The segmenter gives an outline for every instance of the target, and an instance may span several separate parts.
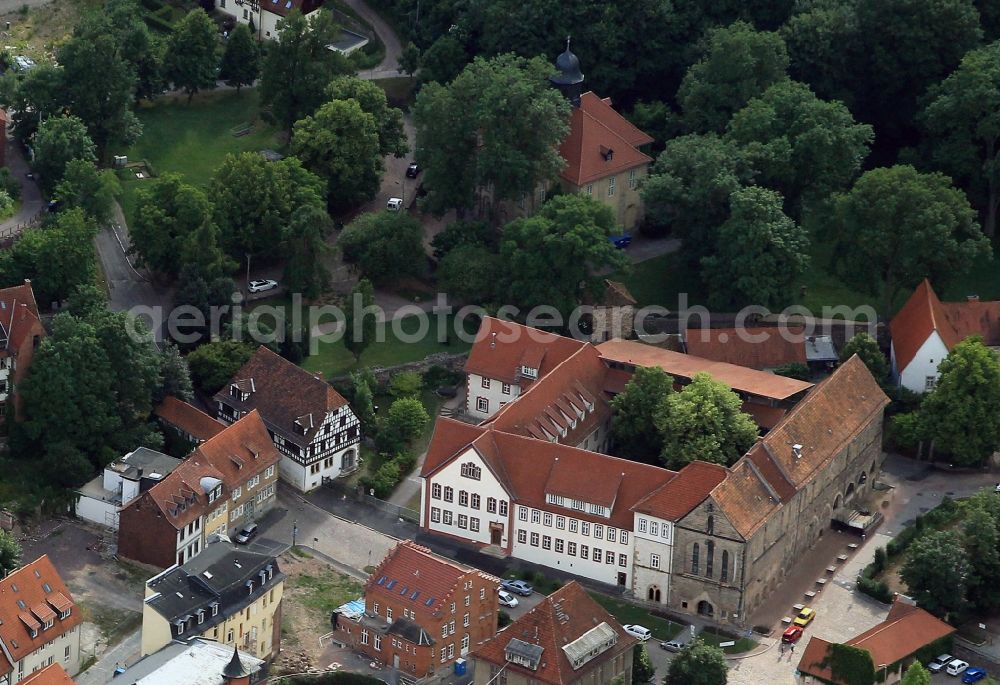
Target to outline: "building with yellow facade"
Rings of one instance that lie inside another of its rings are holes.
[[[261,659],[268,660],[276,656],[280,649],[281,604],[284,578],[274,557],[248,551],[223,540],[208,543],[203,552],[183,565],[175,565],[147,581],[143,611],[141,650],[143,656],[154,653],[173,641],[200,637],[216,641]]]

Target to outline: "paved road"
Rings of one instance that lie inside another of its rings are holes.
[[[30,168],[24,157],[20,147],[13,139],[8,139],[6,145],[6,164],[14,177],[21,182],[21,206],[14,216],[0,223],[0,235],[4,235],[35,218],[43,209],[44,205],[41,192],[36,182],[26,176]],[[4,0],[0,0],[1,7]]]
[[[141,306],[150,307],[159,307],[165,318],[168,314],[172,305],[172,291],[152,285],[146,272],[136,270],[126,253],[130,240],[126,222],[120,206],[116,206],[114,225],[106,227],[98,234],[95,240],[99,258],[104,271],[109,290],[109,308],[114,311],[129,311]]]
[[[385,47],[385,56],[382,62],[373,69],[365,71],[363,78],[366,76],[371,79],[390,78],[400,76],[399,70],[399,60],[402,50],[401,42],[391,27],[371,8],[362,0],[345,0],[347,5],[372,26]]]
[[[97,662],[86,671],[76,676],[75,681],[77,685],[105,685],[112,682],[115,668],[120,665],[129,666],[139,660],[141,649],[141,628],[128,636],[114,647],[106,652]]]

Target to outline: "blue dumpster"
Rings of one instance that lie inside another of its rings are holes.
[[[454,667],[454,674],[457,676],[462,676],[466,675],[467,669],[467,663],[465,659],[460,659],[455,660]]]

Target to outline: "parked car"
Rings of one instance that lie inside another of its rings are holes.
[[[803,628],[807,627],[815,618],[816,612],[810,608],[803,608],[793,622],[795,626],[799,626]]]
[[[967,670],[969,665],[968,663],[959,659],[955,659],[949,663],[946,668],[946,673],[952,676],[956,676],[961,674]]]
[[[793,625],[785,629],[782,635],[782,642],[787,643],[796,643],[802,636],[804,631],[802,627]]]
[[[623,235],[611,236],[610,235],[609,240],[617,249],[623,249],[627,247],[631,244],[632,240],[632,236],[629,234],[621,234]]]
[[[962,678],[962,683],[976,683],[986,678],[988,674],[984,669],[973,667],[966,670]]]
[[[622,626],[626,632],[644,642],[650,639],[652,635],[650,630],[640,625],[634,624],[626,624]]]
[[[394,197],[390,197],[387,203],[386,208],[388,211],[397,212],[402,209],[403,202],[401,198]]]
[[[257,293],[267,291],[275,288],[279,285],[276,281],[268,279],[264,279],[262,280],[254,280],[250,281],[248,289],[250,293]]]
[[[677,641],[664,641],[660,643],[660,647],[665,650],[669,652],[679,652],[684,649],[684,645]]]
[[[498,590],[499,602],[500,605],[512,608],[518,606],[518,599],[503,589]]]
[[[928,670],[933,673],[941,672],[954,658],[952,655],[946,653],[938,656],[927,665]]]
[[[239,544],[246,544],[256,536],[258,532],[258,527],[256,523],[251,523],[244,526],[236,536],[235,541]]]
[[[523,596],[530,596],[533,592],[533,587],[528,583],[522,580],[503,580],[501,583],[502,588],[510,592]]]
[[[410,162],[406,171],[406,177],[408,178],[415,179],[420,174],[422,170],[420,166],[415,162]]]
[[[14,56],[13,65],[14,71],[27,71],[33,69],[36,65],[35,61],[31,58],[23,55]]]

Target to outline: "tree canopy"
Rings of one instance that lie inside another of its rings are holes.
[[[786,78],[788,56],[784,42],[778,34],[770,32],[760,32],[744,21],[738,21],[728,26],[710,29],[705,40],[706,48],[704,56],[689,68],[681,83],[677,98],[684,114],[684,120],[693,131],[704,132],[711,131],[722,132],[734,113],[744,107],[752,98],[760,96],[773,84]]]
[[[841,349],[840,358],[842,362],[846,361],[857,354],[876,380],[881,382],[885,380],[889,372],[889,363],[880,348],[877,340],[867,333],[862,331],[853,336]]]
[[[306,116],[294,124],[290,146],[291,152],[300,159],[304,167],[326,181],[328,190],[327,203],[330,208],[346,209],[372,199],[378,191],[384,169],[379,137],[379,124],[373,115],[364,111],[356,99],[331,100],[321,106],[314,115]]]
[[[951,531],[934,531],[923,535],[909,545],[906,561],[900,571],[900,577],[907,585],[910,595],[915,598],[921,607],[939,616],[946,617],[950,614],[960,613],[966,609],[966,585],[969,574],[969,563],[963,549],[958,533]]]
[[[674,379],[658,367],[637,367],[624,390],[612,399],[611,406],[613,414],[612,435],[616,456],[658,465],[663,449],[663,438],[656,425],[656,416],[665,398],[673,393]]]
[[[404,213],[383,211],[362,214],[344,229],[338,241],[345,261],[357,265],[363,275],[377,285],[392,283],[408,276],[415,276],[423,274],[427,265],[423,242],[423,231],[419,221]]]
[[[260,49],[247,24],[238,23],[228,37],[219,67],[219,77],[223,79],[227,85],[236,88],[238,94],[242,86],[251,86],[259,76],[261,68],[261,56]]]
[[[995,352],[984,345],[981,338],[973,337],[958,343],[938,366],[940,376],[933,391],[924,398],[920,410],[921,423],[926,434],[934,441],[935,449],[939,449],[952,457],[957,464],[974,466],[984,463],[995,450],[1000,449],[1000,417],[995,410],[1000,399],[1000,363]]]
[[[722,309],[728,305],[741,306],[755,304],[771,307],[785,305],[792,299],[794,285],[809,264],[809,237],[807,232],[783,212],[781,195],[773,191],[757,187],[749,187],[734,191],[730,197],[731,217],[719,227],[718,243],[715,253],[702,259],[702,277],[710,288],[710,303]]]
[[[67,164],[74,160],[80,160],[93,163],[97,160],[95,144],[91,139],[83,122],[74,115],[48,118],[39,127],[34,139],[35,162],[34,167],[40,176],[42,185],[46,192],[52,192],[63,177]]]
[[[219,41],[216,25],[202,8],[198,8],[191,11],[177,23],[168,40],[164,64],[166,77],[174,86],[187,94],[189,103],[196,92],[215,88],[219,63]]]
[[[285,130],[291,130],[294,123],[303,117],[316,111],[326,99],[325,88],[334,77],[352,72],[346,57],[326,46],[338,41],[339,29],[330,11],[321,9],[311,14],[308,21],[297,9],[293,9],[279,24],[277,39],[270,42],[261,70],[261,98],[263,103],[271,107],[275,117]]]
[[[325,91],[331,100],[343,100],[352,99],[357,101],[363,111],[371,115],[375,120],[379,142],[379,151],[382,156],[392,155],[402,157],[409,151],[403,124],[402,111],[388,105],[385,90],[372,81],[363,80],[353,76],[341,76],[332,80]]]
[[[725,685],[728,677],[728,668],[724,653],[717,647],[707,644],[700,639],[696,639],[684,647],[671,661],[667,673],[663,681],[664,685]]]
[[[541,305],[550,305],[567,314],[585,298],[598,293],[602,278],[598,275],[604,269],[618,271],[628,269],[629,260],[607,239],[617,227],[610,207],[584,195],[559,195],[547,201],[539,212],[531,217],[517,220],[507,225],[503,234],[500,250],[501,259],[505,269],[503,284],[509,302],[525,309]]]
[[[698,373],[680,392],[669,394],[656,410],[654,421],[663,438],[662,458],[668,467],[678,469],[694,459],[726,465],[732,464],[750,448],[757,439],[758,431],[753,419],[741,410],[742,402],[737,394],[724,384],[711,378],[707,373]]]
[[[922,173],[907,164],[887,168],[877,168],[865,173],[849,192],[838,197],[836,203],[837,271],[846,282],[880,298],[882,311],[888,313],[900,290],[912,290],[925,276],[939,286],[966,269],[975,258],[992,254],[989,242],[982,233],[973,210],[963,193],[953,187],[947,177],[938,173]]]
[[[491,188],[488,203],[492,210],[501,200],[513,200],[534,192],[540,183],[554,179],[564,165],[557,147],[568,132],[569,103],[547,82],[553,68],[541,58],[528,60],[509,54],[490,59],[476,58],[450,84],[428,83],[419,93],[414,111],[417,134],[417,159],[425,169],[423,184],[428,193],[425,206],[432,211],[442,213],[450,208],[465,211],[473,208],[478,189]]]

